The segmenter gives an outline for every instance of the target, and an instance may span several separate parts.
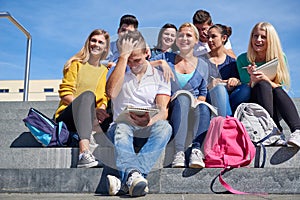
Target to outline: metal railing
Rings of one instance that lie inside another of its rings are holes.
[[[31,45],[32,41],[30,33],[11,15],[7,12],[0,12],[0,18],[4,18],[5,17],[9,19],[14,25],[26,35],[27,39],[27,47],[26,58],[25,69],[24,86],[23,101],[28,101],[29,80],[30,65],[31,49]]]

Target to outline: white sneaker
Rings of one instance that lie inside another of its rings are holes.
[[[183,151],[181,151],[177,152],[174,156],[174,159],[172,163],[172,168],[184,168],[185,166],[185,155]]]
[[[203,160],[203,155],[201,151],[202,150],[196,149],[192,149],[191,156],[190,154],[189,167],[192,168],[204,168],[205,166],[205,164]]]
[[[292,134],[291,132],[290,139],[288,140],[288,144],[294,146],[298,146],[296,147],[300,148],[300,130],[298,130],[294,131]]]
[[[129,192],[130,196],[134,197],[145,196],[149,191],[148,186],[148,182],[142,175],[142,174],[137,171],[133,170],[135,171],[130,172],[128,176],[127,182],[126,183],[129,189]]]
[[[119,179],[116,177],[111,175],[107,175],[107,184],[108,192],[110,196],[114,196],[118,194],[117,193],[120,191],[121,187],[121,183],[120,179]]]

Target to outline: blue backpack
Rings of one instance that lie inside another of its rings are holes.
[[[26,128],[27,126],[31,133],[35,138],[36,140],[44,146],[48,147],[55,146],[67,146],[70,134],[66,126],[62,121],[57,123],[43,114],[39,111],[33,108],[29,108],[29,112],[27,117],[22,120],[24,121]]]

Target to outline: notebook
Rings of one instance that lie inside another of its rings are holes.
[[[270,80],[274,80],[275,77],[277,73],[278,62],[278,58],[275,58],[270,61],[269,61],[262,65],[256,68],[256,71],[260,71],[264,73]]]

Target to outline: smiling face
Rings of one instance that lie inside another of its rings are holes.
[[[196,39],[195,33],[192,27],[184,27],[180,29],[177,35],[176,42],[176,44],[181,52],[193,50],[194,47],[197,42],[197,37]]]
[[[107,43],[105,38],[104,35],[94,35],[90,38],[89,45],[89,49],[91,56],[98,57],[100,57],[106,49],[107,47]]]
[[[173,28],[166,28],[162,34],[161,40],[162,48],[166,50],[167,49],[171,48],[171,47],[175,41],[176,35],[176,30]]]
[[[208,44],[211,50],[213,51],[213,50],[221,48],[225,42],[227,38],[226,34],[225,36],[224,34],[223,37],[219,29],[217,28],[211,28],[208,33]]]
[[[133,50],[131,54],[128,58],[128,63],[127,63],[130,68],[132,72],[132,73],[136,74],[136,75],[146,71],[147,65],[148,64],[146,60],[147,55],[144,49],[135,49],[137,50]]]
[[[259,54],[265,54],[267,50],[267,35],[266,31],[258,27],[254,29],[251,39],[251,44],[253,48],[253,50],[257,52]]]

